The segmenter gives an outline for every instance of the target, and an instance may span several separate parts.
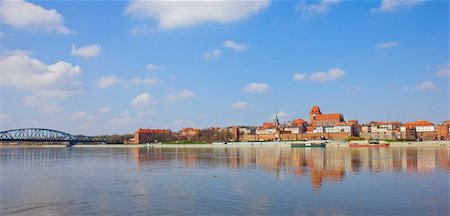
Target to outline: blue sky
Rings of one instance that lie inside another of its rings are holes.
[[[85,2],[69,1],[0,1],[1,43],[0,68],[0,130],[30,127],[50,128],[89,135],[120,133],[130,133],[139,128],[168,128],[174,130],[189,126],[200,127],[239,125],[257,125],[270,120],[273,113],[278,112],[282,122],[297,118],[306,118],[312,105],[319,105],[324,113],[341,112],[346,119],[358,119],[362,124],[372,120],[383,121],[398,120],[403,122],[423,119],[439,123],[449,118],[449,3],[445,1],[335,1],[265,1],[198,2],[132,1]]]

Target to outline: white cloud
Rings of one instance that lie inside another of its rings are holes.
[[[276,112],[276,114],[279,120],[281,121],[285,121],[289,115],[283,111],[278,111],[280,112]],[[267,120],[273,121],[273,119],[275,116],[276,115],[271,115]]]
[[[112,109],[110,107],[106,106],[105,107],[101,107],[96,109],[97,111],[98,112],[105,113],[110,111]]]
[[[96,82],[96,85],[100,88],[107,88],[111,86],[112,85],[120,83],[124,85],[124,86],[137,85],[141,84],[144,85],[154,85],[158,83],[159,79],[155,77],[143,78],[135,77],[137,78],[125,79],[119,79],[114,73],[113,75],[102,77]]]
[[[83,118],[87,116],[86,112],[82,111],[74,111],[71,116],[72,119],[79,119]]]
[[[249,108],[249,104],[247,102],[243,101],[237,101],[233,103],[230,106],[231,109],[240,110],[244,110],[248,108]]]
[[[330,81],[331,80],[338,79],[344,76],[346,74],[345,73],[342,69],[338,68],[332,68],[327,72],[316,72],[308,74],[306,73],[295,73],[293,77],[293,79],[298,81],[303,80],[308,80],[320,82]]]
[[[146,110],[148,111],[142,111],[137,113],[136,116],[139,117],[145,117],[155,114],[155,112],[150,110]]]
[[[159,28],[164,29],[172,29],[182,27],[187,27],[204,23],[229,23],[238,21],[244,19],[249,16],[257,13],[264,8],[270,5],[270,0],[250,1],[141,1],[135,0],[130,3],[126,9],[125,14],[130,14],[142,18],[151,18],[159,20]]]
[[[91,44],[93,45],[89,45],[77,48],[75,45],[72,45],[71,52],[69,53],[73,56],[86,57],[95,57],[101,54],[101,46],[97,44]]]
[[[71,119],[76,120],[80,120],[84,121],[80,124],[85,126],[90,125],[92,125],[92,121],[94,121],[98,119],[100,117],[93,115],[88,115],[86,112],[82,111],[73,111],[71,115]]]
[[[40,108],[42,112],[58,111],[62,111],[64,108],[55,101],[61,99],[65,99],[77,94],[81,93],[81,91],[66,91],[62,90],[58,91],[54,90],[49,91],[41,90],[37,90],[39,91],[34,91],[32,95],[26,96],[22,98],[22,100],[25,106],[36,107]]]
[[[4,23],[9,25],[15,28],[20,29],[35,31],[44,31],[48,32],[53,31],[58,32],[64,34],[68,34],[72,31],[63,25],[63,16],[54,9],[48,10],[40,6],[26,1],[20,0],[15,1],[0,1],[0,20]]]
[[[58,112],[63,110],[64,108],[55,101],[53,100],[56,98],[47,97],[49,96],[41,95],[40,93],[36,93],[30,96],[23,97],[22,100],[25,106],[33,107],[37,107],[38,108],[43,112],[48,112],[46,113],[53,112]]]
[[[283,111],[279,111],[281,112],[277,112],[277,116],[280,118],[288,117],[289,115]]]
[[[236,51],[244,51],[248,49],[246,48],[248,48],[246,44],[239,44],[233,41],[229,40],[225,41],[222,45],[222,46],[227,48],[234,49]]]
[[[372,12],[394,12],[402,8],[408,7],[420,4],[421,3],[425,1],[423,0],[382,0],[379,8],[376,8],[372,9]]]
[[[137,96],[131,101],[131,105],[134,107],[144,107],[149,105],[153,105],[157,103],[156,102],[151,94],[147,93],[143,93]]]
[[[438,66],[437,68],[438,68],[437,76],[442,77],[450,77],[450,63],[446,63],[448,64],[443,64]]]
[[[436,90],[437,88],[433,82],[429,81],[424,81],[419,84],[411,88],[414,90]]]
[[[241,89],[245,92],[266,92],[264,91],[268,90],[269,86],[267,83],[256,83],[254,82]]]
[[[4,114],[0,114],[0,122],[4,122],[9,120],[11,117],[10,115]]]
[[[151,32],[152,32],[153,28],[151,28],[151,26],[147,24],[139,24],[141,23],[134,25],[134,27],[130,30],[130,34],[134,36],[145,35]]]
[[[7,53],[5,56],[0,57],[0,86],[7,86],[27,90],[32,92],[32,95],[23,98],[25,105],[30,106],[39,107],[43,111],[59,111],[64,109],[53,100],[67,98],[81,92],[78,78],[81,73],[81,68],[79,67],[63,61],[48,65],[36,59],[31,58],[27,52],[21,51]]]
[[[135,85],[139,84],[150,85],[154,85],[158,83],[159,79],[157,78],[133,78],[128,81],[125,81],[130,85]]]
[[[322,0],[318,3],[314,4],[306,4],[304,1],[297,6],[298,10],[305,16],[311,16],[315,15],[328,13],[330,10],[332,5],[340,2],[340,0]]]
[[[219,58],[221,54],[221,50],[219,49],[214,49],[210,51],[207,51],[203,54],[204,58],[209,59],[215,59]]]
[[[165,65],[149,64],[146,66],[146,69],[150,71],[161,70],[165,69],[166,67]]]
[[[130,116],[120,116],[115,118],[114,118],[108,123],[111,125],[121,125],[128,124],[134,121],[134,119]]]
[[[131,113],[127,111],[123,113],[119,115],[119,116],[112,119],[109,122],[110,125],[123,125],[131,123],[136,121],[136,119],[132,117]]]
[[[326,72],[321,72],[311,73],[309,76],[310,79],[314,81],[327,81],[337,79],[342,77],[343,75],[344,77],[345,72],[339,68],[333,68]]]
[[[119,83],[119,79],[117,78],[115,74],[112,75],[104,77],[101,77],[96,83],[96,85],[100,88],[107,88],[112,85],[118,83]]]
[[[51,102],[47,104],[41,104],[37,105],[41,110],[43,112],[50,113],[59,112],[63,110],[64,108],[55,102]]]
[[[180,130],[182,128],[190,127],[194,127],[195,125],[195,123],[193,121],[184,119],[179,119],[177,120],[176,120],[172,122],[171,123],[172,128],[174,128],[176,130]]]
[[[56,62],[58,63],[48,65],[36,59],[30,58],[26,52],[16,52],[0,58],[0,81],[0,85],[14,87],[29,90],[64,90],[77,88],[79,84],[78,77],[81,73],[81,68],[78,66],[73,66],[72,64],[62,61]]]
[[[399,44],[397,41],[390,41],[388,42],[381,42],[376,44],[375,47],[377,49],[383,49],[395,47],[400,45]]]
[[[168,94],[163,98],[168,102],[174,102],[182,100],[190,99],[195,97],[196,95],[195,93],[189,90],[183,90],[179,91],[176,91]]]
[[[299,81],[299,80],[303,80],[307,78],[309,76],[305,73],[294,73],[293,79]]]

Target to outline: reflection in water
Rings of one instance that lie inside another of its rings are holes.
[[[323,182],[339,182],[343,180],[346,172],[396,172],[419,173],[425,174],[434,172],[438,169],[444,171],[449,171],[449,148],[359,148],[355,149],[343,148],[297,148],[293,149],[287,148],[193,148],[165,149],[157,148],[153,149],[149,148],[135,148],[131,149],[134,159],[138,164],[153,163],[157,161],[178,160],[186,167],[195,168],[196,166],[209,165],[222,166],[235,169],[244,168],[251,168],[255,167],[269,172],[273,172],[277,179],[281,176],[287,175],[287,172],[303,177],[309,175],[312,185],[316,190],[319,189]],[[175,158],[169,157],[175,154]]]
[[[320,148],[169,148],[94,148],[90,147],[58,148],[13,148],[0,146],[0,214],[5,215],[190,215],[204,215],[213,212],[225,215],[246,215],[253,214],[284,215],[312,214],[331,215],[341,214],[364,215],[370,214],[385,215],[431,215],[448,215],[448,199],[449,148],[382,148],[378,149]]]

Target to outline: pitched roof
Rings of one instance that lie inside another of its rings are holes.
[[[410,127],[425,126],[434,126],[434,124],[430,122],[422,120],[417,120],[419,121],[412,122],[408,122],[403,124],[404,127]]]
[[[320,110],[319,106],[313,106],[309,114],[322,114]]]
[[[315,119],[316,120],[336,120],[340,121],[342,118],[343,120],[343,118],[342,114],[338,113],[333,113],[335,114],[321,114],[316,116]]]
[[[262,126],[258,128],[261,129],[266,129],[275,128],[275,124],[272,122],[264,122]]]
[[[143,129],[141,128],[137,130],[136,133],[167,133],[168,131],[169,130],[159,129]]]
[[[295,126],[300,126],[306,123],[303,119],[300,118],[298,119],[293,120],[292,125]]]
[[[358,125],[358,120],[347,120],[347,124],[350,125]]]

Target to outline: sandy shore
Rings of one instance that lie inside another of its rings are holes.
[[[138,148],[142,147],[165,148],[244,148],[242,147],[251,148],[257,147],[260,148],[289,147],[290,147],[290,142],[278,142],[280,143],[273,142],[269,143],[259,142],[253,143],[242,143],[216,144],[154,144],[150,145],[144,144],[135,144],[131,145],[119,144],[99,144],[95,145],[91,144],[79,144],[72,147],[79,148]],[[450,148],[450,141],[421,141],[419,142],[391,142],[389,147],[445,147]],[[5,147],[34,147],[38,148],[43,147],[49,148],[50,147],[65,147],[65,145],[60,145],[54,144],[56,145],[0,145],[0,148]],[[350,143],[343,141],[332,141],[328,142],[326,147],[348,147]]]

